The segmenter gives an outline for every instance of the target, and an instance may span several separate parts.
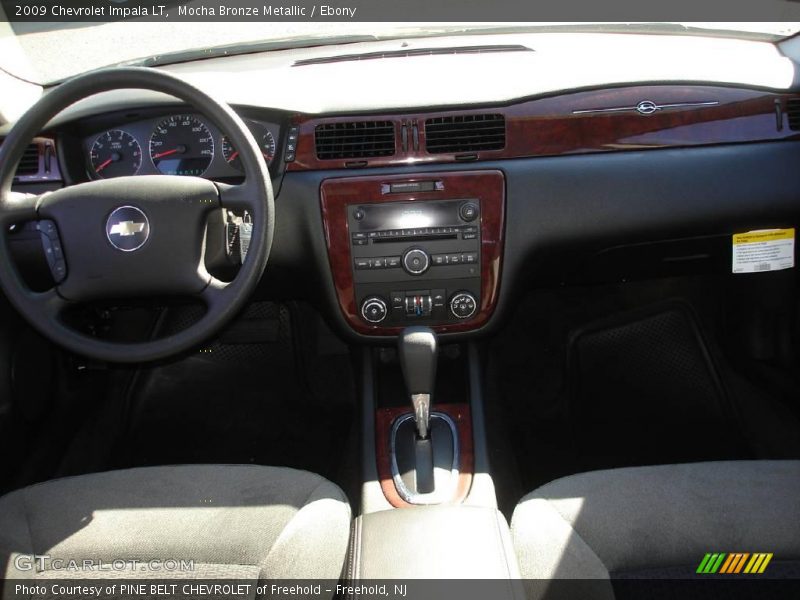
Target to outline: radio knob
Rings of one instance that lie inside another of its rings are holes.
[[[388,311],[386,302],[381,298],[377,296],[371,296],[364,300],[361,307],[361,314],[364,319],[365,320],[371,323],[380,323],[386,318]]]
[[[479,214],[479,210],[478,205],[472,202],[466,202],[460,206],[459,210],[459,214],[462,219],[467,222],[473,221],[477,218]]]
[[[467,319],[473,316],[477,309],[477,302],[474,296],[468,292],[458,292],[451,298],[450,305],[450,311],[457,319]]]
[[[421,275],[430,267],[430,257],[426,252],[419,248],[415,248],[406,252],[403,258],[403,268],[409,273],[413,275]]]

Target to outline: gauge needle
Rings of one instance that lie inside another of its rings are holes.
[[[239,155],[239,153],[240,152],[236,151],[230,156],[229,161],[230,162],[234,161]]]
[[[178,153],[179,149],[176,149],[178,148],[166,151],[153,155],[152,157],[154,160],[160,158],[174,154]]]
[[[101,164],[96,168],[96,173],[100,172],[110,164],[113,162],[113,158],[109,158]]]

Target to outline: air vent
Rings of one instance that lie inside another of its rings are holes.
[[[351,159],[392,156],[395,152],[395,128],[392,121],[363,121],[361,122],[348,122],[325,124],[317,126],[315,132],[316,151],[318,159]]]
[[[299,60],[292,64],[296,67],[321,64],[394,58],[402,58],[418,56],[500,53],[515,52],[534,52],[530,48],[520,45],[485,45],[483,46],[443,47],[435,48],[422,48],[403,50],[375,52],[324,57]]]
[[[26,149],[18,165],[16,173],[16,177],[37,175],[39,171],[39,159],[40,155],[39,150],[39,145],[36,143],[31,143]]]
[[[794,98],[787,101],[786,107],[790,129],[797,131],[800,131],[800,98]]]
[[[500,150],[505,147],[505,117],[501,114],[479,114],[442,117],[427,119],[425,123],[426,148],[429,153],[468,153],[481,151]]]
[[[17,167],[16,176],[27,176],[36,175],[39,170],[39,145],[35,143],[31,143],[26,149]]]

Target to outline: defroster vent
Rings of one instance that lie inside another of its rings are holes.
[[[432,118],[425,121],[426,150],[430,153],[469,153],[481,151],[500,150],[505,147],[505,117],[501,114],[477,114],[473,115],[463,115]]]
[[[317,126],[315,130],[315,139],[317,158],[322,159],[354,159],[391,156],[395,153],[395,129],[393,121],[359,121],[324,124]]]

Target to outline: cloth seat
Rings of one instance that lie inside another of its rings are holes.
[[[255,466],[204,466],[198,465],[139,468],[59,479],[18,490],[0,498],[0,573],[7,579],[89,578],[93,577],[225,579],[325,579],[335,581],[340,577],[348,545],[352,511],[344,494],[338,487],[316,474],[286,468]],[[111,572],[96,572],[82,561],[101,561],[113,567]],[[37,559],[32,569],[29,556],[50,557],[44,561]],[[69,561],[77,561],[78,569],[72,569]]]
[[[581,597],[620,598],[617,579],[697,577],[696,571],[706,553],[772,553],[769,576],[798,577],[800,564],[800,461],[728,461],[628,468],[591,472],[562,478],[543,486],[521,499],[512,517],[512,536],[529,598],[550,598],[576,594],[576,585],[544,585],[545,580],[593,580],[593,585],[582,592]]]

